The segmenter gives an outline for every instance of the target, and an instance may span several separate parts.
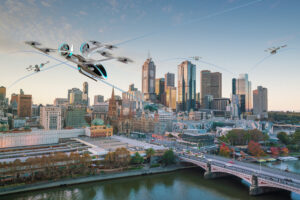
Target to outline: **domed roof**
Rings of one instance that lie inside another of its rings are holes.
[[[95,118],[97,119],[95,119],[91,122],[93,126],[94,125],[104,125],[104,121],[101,119]]]

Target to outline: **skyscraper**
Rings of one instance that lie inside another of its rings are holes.
[[[89,104],[88,89],[88,84],[89,83],[85,82],[83,84],[83,89],[82,98],[83,104],[84,104],[88,106]]]
[[[94,98],[94,105],[96,105],[100,103],[103,103],[104,101],[104,96],[100,95],[95,95]]]
[[[130,84],[132,85],[129,85],[129,90],[127,92],[123,92],[122,95],[123,102],[130,102],[131,105],[133,110],[132,111],[140,110],[144,110],[143,109],[144,96],[143,93],[136,88],[135,89],[134,84]]]
[[[155,89],[155,81],[156,71],[156,67],[154,63],[151,58],[148,58],[145,62],[142,68],[142,93],[144,94],[145,100],[149,100],[153,102],[155,102],[156,98]]]
[[[158,102],[162,103],[163,105],[165,102],[165,79],[163,78],[159,78],[155,79],[155,91],[157,98]]]
[[[203,106],[205,96],[210,95],[214,98],[222,98],[222,74],[219,72],[212,72],[208,70],[204,70],[200,72],[200,85],[201,103]]]
[[[169,73],[169,72],[165,74],[165,90],[166,90],[168,86],[175,87],[175,74],[173,73]]]
[[[55,98],[54,102],[54,106],[67,106],[69,103],[68,99],[66,98]]]
[[[233,78],[232,81],[232,95],[236,95],[236,78]]]
[[[32,103],[32,95],[19,94],[18,97],[17,104],[18,102],[17,109],[17,115],[20,117],[31,117],[31,113],[32,109],[31,111]]]
[[[168,86],[165,92],[166,96],[165,94],[166,98],[165,96],[165,102],[166,106],[167,106],[173,110],[175,111],[176,109],[176,87]]]
[[[240,74],[238,80],[237,78],[234,82],[233,80],[232,83],[235,83],[235,88],[234,85],[231,87],[236,89],[236,95],[238,95],[239,99],[240,110],[242,113],[245,112],[251,112],[252,108],[252,98],[251,83],[248,79],[248,74]]]
[[[258,86],[256,90],[253,90],[253,114],[256,115],[260,115],[260,117],[267,117],[268,107],[268,99],[267,88],[261,87],[263,86]]]
[[[196,65],[193,64],[189,61],[185,61],[178,65],[178,110],[183,111],[190,111],[191,109],[195,109],[196,97]]]
[[[6,97],[6,88],[2,86],[0,88],[0,101],[4,101]]]
[[[83,94],[81,90],[77,88],[73,88],[69,90],[68,91],[68,95],[69,103],[72,104],[82,104],[82,100]]]

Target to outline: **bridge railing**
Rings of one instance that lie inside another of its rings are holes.
[[[204,163],[208,163],[209,162],[213,165],[223,168],[231,170],[235,172],[237,172],[249,175],[255,175],[260,178],[270,181],[282,184],[295,188],[300,188],[300,183],[294,181],[288,177],[284,176],[286,177],[279,176],[275,173],[276,174],[265,174],[264,171],[259,172],[256,169],[240,166],[237,164],[231,164],[230,166],[225,163],[221,161],[221,162],[217,160],[213,160],[209,161],[205,158],[201,158],[194,156],[192,156],[181,154],[180,157],[189,159]],[[257,167],[256,164],[255,167]]]

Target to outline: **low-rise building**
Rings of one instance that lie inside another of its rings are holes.
[[[113,135],[113,127],[112,127],[109,125],[105,125],[103,120],[99,119],[94,119],[92,122],[92,123],[91,127],[87,127],[85,130],[86,135],[90,137],[109,137]]]

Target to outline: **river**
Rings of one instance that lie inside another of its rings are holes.
[[[252,197],[248,195],[248,188],[246,185],[242,184],[240,180],[232,178],[223,178],[212,180],[207,180],[203,178],[203,171],[199,168],[194,168],[169,173],[135,177],[106,181],[82,184],[71,186],[24,193],[7,196],[0,198],[1,199],[31,200],[46,199],[61,200],[59,199],[90,200],[99,200],[103,199],[108,200],[169,200],[197,200],[201,199],[206,200],[236,199],[271,200],[282,200],[291,198],[288,193],[274,193],[256,197]],[[292,199],[300,199],[299,196],[292,194]]]
[[[300,175],[300,160],[296,160],[298,161],[294,161],[280,162],[278,161],[274,162],[270,162],[263,165],[265,165],[270,167],[277,168],[282,170],[286,170],[287,169],[292,172],[299,173]]]

